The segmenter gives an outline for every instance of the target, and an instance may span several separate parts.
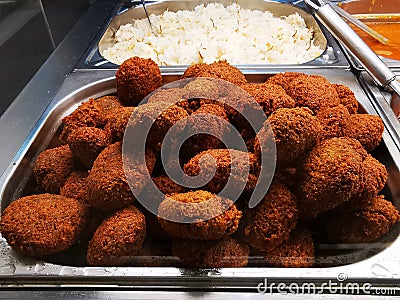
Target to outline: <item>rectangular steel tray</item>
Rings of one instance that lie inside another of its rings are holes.
[[[321,48],[325,50],[319,57],[303,64],[273,65],[238,65],[237,67],[244,71],[254,69],[259,69],[264,70],[284,66],[287,68],[313,68],[317,67],[342,68],[349,68],[350,65],[342,50],[332,36],[323,26],[320,26],[311,14],[307,12],[305,7],[294,6],[294,5],[269,1],[259,0],[252,1],[246,0],[232,1],[234,0],[209,0],[203,1],[199,0],[191,1],[185,0],[175,1],[165,0],[147,4],[147,9],[150,14],[162,14],[165,10],[174,11],[185,9],[192,10],[195,6],[205,3],[220,3],[227,5],[237,2],[241,7],[245,8],[271,11],[276,16],[285,16],[296,12],[304,18],[308,27],[314,29],[316,42]],[[131,22],[135,19],[141,19],[146,18],[144,11],[140,4],[140,1],[136,1],[136,6],[129,9],[121,9],[105,28],[101,31],[99,36],[92,43],[88,51],[84,56],[84,61],[79,64],[77,68],[93,68],[98,69],[117,68],[118,66],[103,58],[102,52],[114,43],[114,35],[120,26]],[[171,66],[169,67],[161,66],[162,71],[165,73],[169,72],[184,71],[188,66]]]
[[[76,264],[79,259],[71,254],[68,260],[52,262],[26,257],[12,251],[4,239],[0,237],[0,279],[3,287],[12,287],[16,285],[27,288],[41,286],[54,287],[58,286],[67,287],[110,287],[119,288],[124,287],[183,290],[199,289],[204,290],[244,290],[257,292],[257,286],[264,283],[267,277],[268,282],[311,283],[323,289],[328,280],[340,281],[343,274],[348,282],[368,283],[389,286],[395,286],[400,278],[400,258],[398,254],[400,250],[399,225],[384,239],[379,242],[365,245],[360,249],[352,249],[345,245],[338,245],[333,256],[328,254],[320,258],[321,267],[285,269],[281,268],[258,267],[211,269],[185,269],[169,267],[83,267]],[[62,118],[70,113],[83,101],[91,97],[98,97],[116,92],[114,71],[75,72],[68,76],[59,91],[25,141],[14,158],[0,178],[0,195],[2,211],[11,202],[28,191],[32,173],[33,162],[39,153],[53,143],[59,131]],[[393,147],[391,138],[385,130],[384,141],[375,152],[374,156],[385,164],[389,173],[389,181],[385,190],[386,197],[392,201],[400,209],[400,175],[399,171],[400,157],[389,153],[388,148]],[[329,81],[346,85],[353,90],[364,112],[376,115],[374,108],[351,72],[344,70],[319,70],[299,69],[296,71],[325,76]],[[268,77],[282,70],[277,69],[261,74],[256,72],[245,74],[250,82],[263,82]],[[164,75],[164,83],[178,79],[180,75]],[[335,267],[323,267],[324,264],[339,265]],[[321,251],[325,245],[319,245]]]

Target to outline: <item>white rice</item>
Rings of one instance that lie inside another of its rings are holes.
[[[324,50],[314,45],[313,34],[312,30],[307,27],[303,18],[297,13],[281,18],[275,17],[268,11],[242,9],[239,5],[235,4],[225,7],[221,4],[212,3],[207,5],[199,5],[192,11],[185,10],[174,12],[165,11],[162,15],[150,15],[150,20],[156,32],[153,34],[147,19],[133,20],[132,24],[122,25],[115,35],[116,43],[103,53],[106,59],[119,65],[129,58],[135,56],[146,58],[151,58],[161,66],[188,65],[198,63],[210,63],[220,60],[226,60],[232,65],[245,64],[300,64],[311,60],[319,56]]]

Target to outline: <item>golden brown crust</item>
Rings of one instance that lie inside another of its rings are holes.
[[[75,199],[84,204],[87,205],[88,192],[88,188],[86,182],[88,174],[88,172],[86,171],[75,171],[77,172],[72,172],[70,176],[68,178],[65,183],[60,189],[60,195],[68,198],[72,198]]]
[[[244,267],[248,264],[249,248],[246,244],[231,238],[221,240],[215,241],[178,240],[174,240],[172,246],[172,253],[180,259],[181,266],[185,267],[204,268],[233,268]]]
[[[135,206],[132,205],[120,210],[110,217],[104,220],[100,226],[98,227],[89,243],[87,254],[87,260],[90,266],[121,266],[129,263],[130,256],[137,255],[141,249],[146,233],[146,224],[144,215]]]
[[[123,62],[116,73],[117,92],[118,96],[125,105],[134,106],[138,105],[146,96],[158,88],[162,85],[162,77],[158,65],[151,59],[146,59],[138,57],[132,57]]]
[[[67,249],[75,243],[82,229],[85,224],[87,211],[85,206],[74,199],[52,194],[39,194],[30,196],[23,197],[11,203],[4,211],[1,216],[0,230],[2,235],[7,241],[12,248],[25,254],[35,256],[41,256],[59,252]]]
[[[357,114],[358,110],[358,102],[355,96],[353,91],[348,87],[340,84],[332,84],[335,89],[338,95],[340,103],[345,106],[350,114]]]
[[[335,137],[341,137],[345,136],[347,124],[349,119],[350,115],[346,107],[340,104],[340,105],[333,107],[324,108],[319,111],[316,116],[322,126],[322,129],[318,138],[319,141],[324,140]]]
[[[109,132],[112,139],[112,142],[117,142],[122,140],[129,120],[133,113],[135,108],[133,107],[122,107],[114,110],[110,113],[108,115],[108,121],[105,128],[106,132]]]
[[[176,237],[184,239],[213,240],[221,239],[227,237],[236,231],[242,214],[231,200],[217,196],[209,192],[198,190],[195,191],[173,195],[164,199],[160,205],[158,211],[158,220],[163,230]],[[171,219],[183,222],[168,221]]]
[[[266,83],[280,85],[287,93],[288,88],[293,84],[293,80],[302,75],[306,75],[307,74],[296,72],[285,72],[281,73],[278,73],[270,77],[266,80]]]
[[[45,192],[49,193],[58,194],[60,191],[61,186],[63,186],[65,182],[72,172],[77,170],[77,166],[79,165],[78,160],[68,145],[65,145],[54,148],[45,150],[40,153],[37,158],[33,170],[37,183],[42,187]]]
[[[116,109],[123,107],[123,103],[121,102],[117,96],[110,96],[106,95],[108,96],[103,96],[95,99],[95,102],[97,105],[101,115],[101,119],[103,120],[103,124],[100,125],[105,125],[108,119],[108,115],[114,111]]]

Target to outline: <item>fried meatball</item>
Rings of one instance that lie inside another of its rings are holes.
[[[348,87],[340,84],[332,84],[335,89],[338,95],[340,103],[345,106],[350,114],[357,114],[358,110],[358,102],[355,96],[353,91]]]
[[[74,199],[52,194],[39,194],[20,198],[9,205],[4,211],[1,216],[0,231],[2,235],[13,249],[32,256],[41,256],[60,252],[67,249],[75,243],[85,223],[87,210],[84,205]]]
[[[378,116],[366,114],[354,114],[350,116],[345,132],[345,136],[356,139],[361,143],[368,152],[372,151],[376,146],[378,146],[382,138],[382,135],[384,130],[384,126],[381,118]]]
[[[188,135],[197,132],[204,132],[189,137],[182,146],[181,154],[182,153],[186,162],[190,158],[203,151],[213,149],[222,148],[223,145],[221,140],[211,133],[220,134],[222,141],[230,133],[229,120],[225,112],[224,108],[219,105],[213,104],[204,104],[189,117],[187,121],[187,129]]]
[[[291,108],[295,107],[295,102],[285,91],[281,86],[274,84],[266,83],[260,84],[250,83],[239,86],[251,95],[259,104],[262,108],[266,115],[268,116],[274,111],[280,108]]]
[[[260,141],[265,140],[268,142],[270,140],[265,138],[270,134],[269,130],[270,127],[274,135],[274,139],[276,144],[277,164],[279,168],[293,165],[306,154],[306,152],[313,147],[320,132],[321,127],[318,121],[310,109],[304,107],[300,108],[285,108],[279,109],[272,113],[262,128],[257,135],[256,143],[254,147],[256,156],[260,157],[264,151],[270,151],[270,149],[261,149],[266,148],[265,145],[260,145]]]
[[[329,81],[325,78],[321,76],[313,75],[302,75],[295,78],[294,79],[286,92],[295,100],[297,106],[302,107],[304,106],[310,108],[313,112],[317,112],[323,108],[336,106],[340,104],[339,98],[335,89]]]
[[[285,72],[281,73],[278,73],[270,77],[266,80],[266,83],[271,84],[275,84],[280,86],[286,91],[288,91],[289,85],[290,87],[293,83],[294,79],[302,75],[307,75],[303,73],[293,72]]]
[[[158,88],[162,85],[162,78],[160,70],[157,64],[151,59],[146,59],[134,56],[134,57],[130,58],[123,62],[116,73],[117,95],[125,105],[132,106],[136,106],[149,94]]]
[[[146,233],[146,224],[144,215],[140,211],[139,209],[132,205],[118,211],[113,215],[103,221],[101,225],[98,227],[89,243],[87,253],[87,261],[90,266],[122,266],[129,263],[130,257],[138,254],[144,241]]]
[[[257,181],[260,169],[257,158],[254,154],[231,149],[212,149],[210,150],[204,151],[192,158],[189,162],[184,165],[184,173],[190,176],[196,176],[200,174],[200,172],[207,174],[211,173],[216,168],[213,178],[202,187],[204,189],[213,193],[219,193],[225,186],[230,178],[233,180],[232,186],[237,187],[245,183],[244,190],[253,190]],[[237,165],[233,171],[231,168],[233,158]],[[245,173],[247,165],[249,173]],[[245,159],[247,155],[248,160]]]
[[[308,267],[312,267],[314,263],[314,245],[312,237],[310,232],[307,228],[301,227],[296,227],[290,234],[289,238],[280,245],[266,252],[260,252],[261,255],[265,257],[267,264],[276,267],[295,268]]]
[[[133,107],[123,107],[113,110],[108,116],[108,121],[105,128],[106,132],[109,132],[111,136],[112,142],[117,142],[122,140],[129,120],[133,113],[135,108]]]
[[[146,163],[151,162],[151,163],[139,170],[137,169],[129,172],[129,166],[125,165],[126,176],[125,174],[122,159],[122,144],[118,142],[109,146],[102,151],[96,159],[87,179],[87,183],[89,187],[89,194],[88,201],[89,205],[97,207],[106,210],[116,210],[124,207],[133,202],[135,198],[129,186],[127,176],[133,176],[130,178],[135,178],[135,183],[138,190],[143,189],[147,182],[143,173],[147,172],[151,173],[154,166],[155,158],[149,158],[150,154],[146,153]]]
[[[166,103],[159,102],[157,103],[149,103],[141,105],[137,107],[129,121],[129,136],[133,138],[136,134],[141,135],[143,128],[149,127],[150,130],[147,136],[147,141],[146,146],[153,150],[155,153],[159,153],[161,149],[163,139],[172,126],[180,120],[176,133],[180,133],[186,127],[186,118],[188,114],[185,109],[174,104],[165,108]]]
[[[68,145],[64,145],[54,148],[45,150],[40,153],[37,158],[33,170],[37,183],[42,187],[44,191],[48,193],[59,194],[61,185],[62,187],[72,172],[77,170],[79,163],[76,157]]]
[[[183,88],[170,88],[168,89],[159,89],[154,92],[148,97],[147,102],[148,103],[154,103],[163,102],[167,101],[168,103],[175,104],[178,106],[184,108],[190,115],[193,111],[190,105],[190,101],[186,100],[184,96],[186,92]]]
[[[362,181],[361,186],[359,191],[350,198],[350,200],[338,206],[338,210],[345,211],[353,210],[359,208],[369,205],[370,201],[375,198],[378,194],[384,187],[387,181],[388,177],[388,173],[384,165],[370,155],[368,155],[365,159],[362,164]]]
[[[223,61],[219,61],[211,64],[199,64],[193,65],[186,69],[186,70],[181,78],[198,77],[204,77],[215,78],[225,80],[234,84],[237,85],[245,84],[247,81],[243,73],[237,68],[227,63],[224,59]]]
[[[242,213],[238,210],[232,201],[218,196],[206,191],[198,190],[185,193],[177,194],[165,198],[161,203],[158,210],[158,220],[163,230],[176,237],[184,239],[211,240],[218,240],[229,236],[237,230]],[[177,220],[180,222],[174,221],[169,220]]]
[[[67,142],[70,148],[78,158],[86,167],[90,168],[93,164],[94,161],[101,151],[111,143],[111,139],[109,134],[102,129],[94,127],[79,127],[72,131],[67,138]]]
[[[109,114],[114,112],[113,111],[116,109],[122,108],[123,106],[122,102],[121,102],[117,96],[103,96],[98,98],[97,99],[96,97],[95,102],[100,110],[101,118],[103,121],[103,126],[105,125],[108,119]]]
[[[350,138],[333,138],[321,142],[315,146],[307,156],[305,163],[300,172],[299,184],[300,190],[299,206],[303,216],[309,215],[315,217],[318,213],[332,209],[347,201],[360,190],[363,174],[362,167],[363,161],[367,155],[366,152],[358,141]]]
[[[87,204],[88,192],[88,188],[86,183],[87,179],[88,173],[87,171],[77,171],[72,173],[67,179],[65,183],[60,189],[60,195],[61,195],[68,198],[73,198],[86,205]]]
[[[342,137],[345,135],[347,123],[349,119],[350,115],[346,107],[340,104],[340,105],[333,107],[324,108],[319,111],[316,116],[318,120],[322,126],[322,129],[318,138],[319,141],[324,140],[335,137]]]
[[[266,251],[274,248],[278,246],[288,239],[291,231],[296,227],[298,216],[297,204],[295,195],[284,185],[277,182],[273,182],[270,187],[267,193],[260,203],[254,208],[247,211],[248,215],[245,218],[244,224],[240,231],[243,236],[244,241],[248,242],[253,247],[262,251]]]
[[[226,89],[224,89],[225,85],[220,83],[222,82],[216,80],[212,78],[205,78],[199,77],[191,80],[186,83],[183,89],[184,91],[183,97],[186,99],[201,99],[210,99],[217,100],[226,93]]]
[[[247,266],[249,255],[249,247],[244,243],[242,243],[232,238],[222,239],[223,240],[213,241],[179,240],[174,240],[172,244],[172,254],[178,257],[182,266],[194,268],[238,268]]]
[[[63,118],[62,122],[64,125],[63,129],[60,135],[60,141],[66,143],[69,134],[75,129],[79,127],[96,127],[100,126],[104,124],[104,118],[103,120],[104,115],[100,107],[96,101],[92,97],[89,101],[81,103],[77,109],[73,111],[70,115]]]
[[[371,201],[369,205],[350,212],[340,213],[334,213],[330,215],[326,228],[327,235],[330,241],[334,243],[368,243],[373,242],[388,233],[395,224],[400,221],[400,216],[398,211],[391,202],[385,200],[383,196],[377,196]]]

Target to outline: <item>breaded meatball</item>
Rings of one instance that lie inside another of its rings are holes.
[[[103,125],[105,121],[103,118],[104,116],[103,111],[102,113],[101,108],[95,100],[91,98],[89,101],[81,103],[77,109],[73,111],[70,115],[63,118],[62,122],[64,125],[63,129],[60,135],[60,141],[66,142],[69,134],[75,129],[79,127],[97,127]]]
[[[382,135],[384,130],[384,126],[381,118],[378,116],[366,114],[354,114],[350,116],[345,132],[345,136],[356,139],[361,143],[368,152],[372,151],[376,146],[378,146],[382,138]]]
[[[296,227],[290,234],[289,238],[280,245],[274,248],[267,252],[260,252],[261,255],[265,257],[267,264],[275,267],[296,268],[308,267],[312,267],[314,263],[314,245],[312,237],[310,232],[307,228],[303,227]]]
[[[110,132],[111,138],[112,138],[112,142],[117,142],[122,140],[129,120],[133,113],[135,108],[133,107],[122,107],[114,110],[108,115],[108,121],[105,128],[106,131]]]
[[[300,170],[299,186],[300,190],[299,207],[302,215],[316,216],[318,213],[332,209],[347,201],[360,190],[363,174],[362,165],[367,153],[358,141],[350,138],[333,138],[323,141],[316,145],[308,155],[304,165]]]
[[[117,96],[101,96],[103,97],[96,98],[95,101],[100,111],[101,117],[104,123],[100,125],[104,126],[108,119],[108,115],[114,111],[116,109],[122,108],[123,107],[123,103],[121,102]]]
[[[325,78],[321,76],[315,75],[303,75],[295,78],[294,79],[286,92],[295,100],[297,106],[302,107],[304,106],[310,108],[313,112],[317,112],[323,108],[336,106],[340,104],[339,98],[335,89],[331,83]]]
[[[339,211],[347,211],[352,210],[363,207],[369,205],[370,201],[373,200],[384,187],[387,181],[388,177],[388,173],[385,166],[377,160],[370,155],[367,155],[362,164],[362,181],[361,186],[359,191],[350,198],[350,200],[337,207]]]
[[[44,191],[48,193],[59,194],[61,185],[62,187],[72,172],[77,170],[79,164],[78,160],[68,145],[64,145],[54,148],[45,150],[40,153],[37,158],[33,170],[37,183],[42,187]]]
[[[101,225],[98,227],[89,243],[87,253],[87,260],[89,265],[94,266],[121,266],[129,263],[130,257],[138,254],[144,241],[146,233],[146,224],[144,215],[140,211],[139,209],[132,205],[118,211],[113,215],[103,221]]]
[[[198,64],[190,66],[183,74],[182,78],[197,77],[203,77],[216,78],[228,81],[236,85],[245,84],[247,81],[244,75],[240,70],[233,66],[227,63],[224,59],[223,61],[219,61],[208,65],[206,64]]]
[[[185,164],[183,169],[185,173],[190,176],[197,176],[201,172],[205,174],[211,173],[215,167],[216,168],[215,173],[211,180],[205,184],[202,188],[213,193],[219,193],[224,188],[230,176],[234,187],[238,187],[241,185],[245,184],[244,189],[246,190],[250,190],[254,189],[260,171],[260,167],[257,159],[254,154],[231,149],[212,149],[210,150],[204,151],[192,158],[189,162]],[[234,170],[231,169],[233,159],[238,162]],[[245,171],[246,166],[248,166],[248,175]],[[246,155],[248,158],[246,161]]]
[[[284,72],[282,73],[278,73],[270,77],[266,80],[266,83],[280,85],[286,92],[293,83],[294,79],[302,75],[306,75],[307,74],[296,72]]]
[[[147,172],[151,173],[154,166],[155,158],[151,158],[145,161],[147,162],[152,161],[151,165],[145,166],[141,170],[136,169],[129,172],[128,167],[130,166],[126,166],[125,171],[129,174],[125,175],[122,159],[122,144],[118,142],[109,146],[102,151],[96,159],[87,179],[87,184],[89,187],[89,194],[88,201],[90,206],[94,206],[106,210],[116,210],[124,207],[133,202],[135,198],[129,186],[127,176],[133,176],[130,178],[135,178],[135,183],[138,190],[143,189],[147,182],[142,172]]]
[[[159,153],[161,149],[163,139],[172,126],[179,121],[181,121],[178,125],[180,130],[177,130],[177,133],[183,131],[186,125],[186,118],[188,114],[185,109],[174,104],[166,107],[166,103],[160,102],[155,103],[149,103],[141,105],[137,107],[129,121],[129,136],[133,138],[137,134],[142,133],[143,128],[150,127],[150,130],[147,136],[147,141],[146,146],[153,150],[155,153]]]
[[[39,194],[20,198],[9,205],[4,211],[1,216],[0,229],[1,234],[7,241],[10,246],[15,250],[31,256],[41,256],[59,252],[67,249],[75,243],[82,229],[85,224],[87,211],[85,206],[78,201],[74,199],[52,194]]]
[[[329,218],[326,228],[327,235],[330,241],[334,243],[368,243],[373,242],[388,233],[395,224],[400,221],[400,217],[399,212],[391,202],[385,200],[383,196],[377,196],[371,201],[369,205],[350,212],[340,213],[332,213]]]
[[[249,255],[249,247],[244,243],[242,243],[232,238],[222,239],[223,240],[213,241],[179,240],[174,240],[172,244],[172,254],[179,258],[181,266],[193,268],[238,268],[247,266]]]
[[[161,203],[158,210],[158,220],[163,230],[176,237],[184,239],[211,240],[218,240],[229,236],[237,230],[242,213],[236,207],[232,201],[218,196],[206,191],[198,190],[185,193],[177,194],[165,198]]]
[[[158,88],[162,85],[162,78],[160,70],[157,64],[151,59],[146,59],[134,56],[134,57],[130,58],[123,62],[116,73],[117,93],[119,98],[125,105],[132,106],[136,106],[149,94]]]
[[[222,141],[230,133],[229,120],[225,112],[224,108],[219,105],[213,104],[204,104],[188,118],[186,127],[188,133],[202,132],[206,132],[211,134],[201,133],[189,137],[182,146],[181,154],[182,153],[186,162],[190,158],[203,151],[213,149],[222,148],[223,145],[221,140],[211,133],[220,134]]]
[[[80,127],[73,130],[69,135],[67,139],[67,142],[70,148],[78,158],[86,167],[90,168],[93,164],[94,161],[101,151],[111,143],[111,138],[109,134],[104,130],[99,128],[93,127]]]
[[[73,198],[86,205],[87,204],[88,192],[88,188],[86,183],[87,179],[88,173],[87,171],[77,171],[72,173],[67,179],[65,183],[60,189],[60,195],[65,196],[63,197]]]
[[[187,82],[183,88],[184,92],[183,97],[186,99],[210,99],[217,100],[226,93],[226,89],[224,89],[225,85],[221,84],[221,82],[212,78],[206,78],[199,77],[191,79]]]
[[[357,114],[358,110],[358,102],[355,96],[353,91],[348,87],[340,84],[332,84],[335,89],[338,95],[340,103],[345,106],[350,114]]]
[[[333,107],[324,108],[319,111],[316,116],[318,120],[322,126],[322,129],[318,138],[319,141],[335,137],[342,137],[345,135],[347,123],[350,116],[349,112],[345,106],[340,104],[340,105]]]
[[[167,101],[168,103],[175,104],[178,106],[184,108],[190,115],[193,111],[190,106],[190,102],[186,99],[185,100],[184,94],[187,92],[182,88],[170,88],[168,89],[159,89],[154,92],[148,97],[147,102],[148,103],[154,103],[163,102]]]
[[[265,145],[260,145],[260,141],[266,140],[268,143],[269,139],[265,139],[266,135],[270,134],[269,129],[271,128],[274,135],[274,139],[276,144],[277,164],[279,168],[293,165],[301,159],[314,145],[321,129],[319,122],[310,109],[303,107],[301,108],[286,108],[278,109],[270,115],[267,121],[257,135],[256,143],[254,147],[255,153],[259,158],[263,153]],[[265,151],[270,151],[270,149],[265,149]]]
[[[284,185],[277,182],[273,182],[270,187],[266,195],[256,207],[247,211],[248,215],[246,217],[240,232],[243,236],[244,241],[248,242],[253,247],[262,251],[267,251],[280,245],[289,238],[290,232],[296,227],[298,216],[297,204],[295,195]]]
[[[268,116],[274,111],[280,108],[291,108],[295,107],[295,102],[285,91],[281,86],[275,84],[265,83],[262,84],[250,83],[239,86],[251,95],[259,104],[262,108],[266,115]]]

